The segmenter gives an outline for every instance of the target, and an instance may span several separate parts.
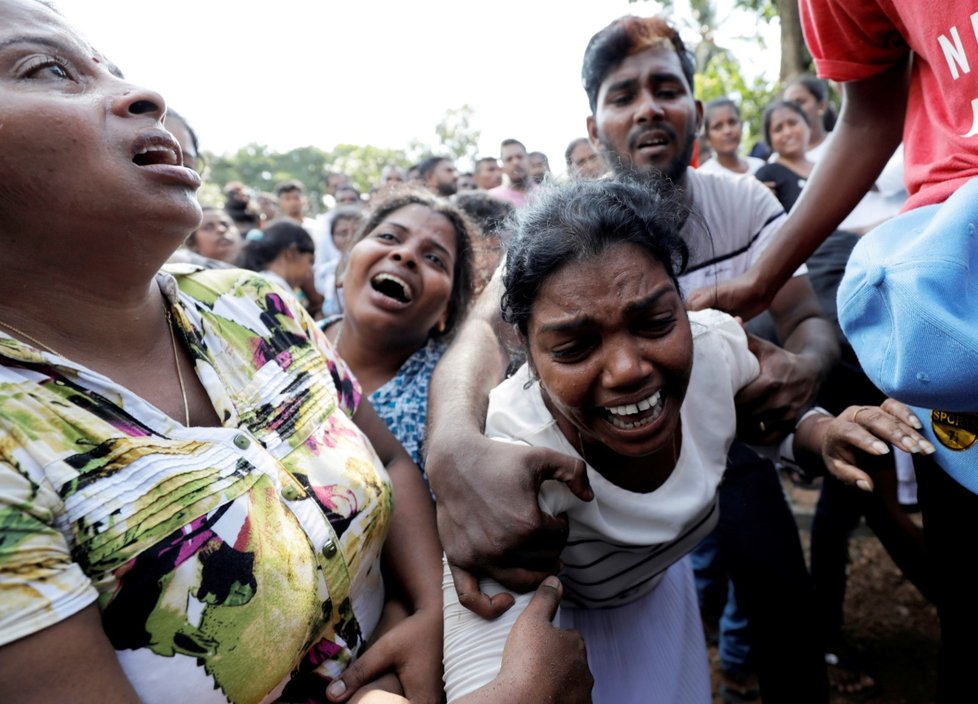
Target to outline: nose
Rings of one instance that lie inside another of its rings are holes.
[[[164,98],[158,93],[148,89],[127,84],[123,84],[121,90],[112,100],[112,112],[119,117],[146,116],[154,117],[158,121],[162,121],[166,113],[166,104]]]
[[[413,270],[417,268],[417,257],[412,247],[406,244],[402,244],[394,249],[390,255],[392,259],[409,269]]]
[[[635,116],[636,122],[644,122],[662,119],[664,113],[651,90],[643,90],[640,95],[638,106]]]
[[[616,389],[628,389],[641,385],[651,374],[653,370],[652,365],[643,353],[642,343],[630,336],[626,339],[620,337],[607,342],[604,369],[604,383],[607,388]]]

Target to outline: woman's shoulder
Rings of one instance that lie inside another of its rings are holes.
[[[724,312],[710,309],[689,312],[690,326],[694,343],[694,374],[700,375],[706,372],[715,377],[722,370],[727,370],[733,380],[735,390],[740,388],[759,374],[759,363],[749,348],[745,331],[736,319]]]
[[[487,436],[492,438],[514,440],[536,446],[554,446],[559,443],[562,436],[551,413],[547,409],[541,395],[538,381],[533,377],[528,365],[524,364],[516,373],[502,382],[490,392],[485,430]]]

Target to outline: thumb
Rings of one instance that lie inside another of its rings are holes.
[[[392,669],[393,661],[382,637],[375,643],[360,657],[347,667],[340,677],[333,680],[327,688],[327,695],[330,700],[338,702],[345,701],[362,686],[376,679],[383,673]]]
[[[544,448],[539,448],[536,460],[536,469],[537,489],[544,480],[553,479],[565,483],[573,494],[583,501],[592,501],[593,493],[588,480],[585,462],[562,453]]]
[[[549,623],[553,621],[559,607],[563,591],[562,584],[558,578],[552,575],[547,577],[537,589],[532,599],[517,621],[528,620],[535,620]]]

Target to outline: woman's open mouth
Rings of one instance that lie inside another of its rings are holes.
[[[401,304],[408,304],[413,300],[414,296],[412,287],[404,280],[396,275],[385,273],[379,273],[370,280],[371,287],[380,294]]]
[[[655,422],[661,414],[663,407],[661,390],[657,390],[651,396],[636,403],[609,407],[601,407],[602,414],[609,423],[618,429],[627,430],[639,428]]]

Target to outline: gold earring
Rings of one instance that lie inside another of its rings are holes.
[[[443,334],[444,333],[446,328],[446,324],[444,320],[438,322],[437,329],[439,334]]]

